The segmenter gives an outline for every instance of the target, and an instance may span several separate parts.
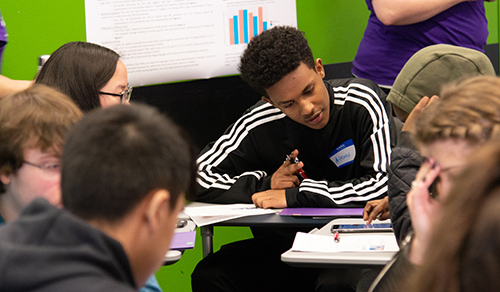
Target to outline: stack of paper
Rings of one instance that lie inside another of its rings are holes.
[[[251,216],[267,214],[272,214],[276,212],[276,210],[268,209],[263,209],[255,207],[255,205],[251,204],[222,204],[220,205],[201,206],[189,207],[185,207],[184,213],[190,216],[197,226],[203,226],[213,224],[219,222],[247,216]]]
[[[396,239],[393,233],[381,234],[363,234],[361,233],[345,235],[347,234],[341,234],[338,243],[335,239],[333,235],[321,235],[298,232],[296,235],[292,248],[293,251],[312,252],[365,252],[378,251],[397,252],[399,249]]]

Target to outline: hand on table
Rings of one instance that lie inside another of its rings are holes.
[[[252,200],[255,206],[266,209],[273,208],[283,208],[287,207],[286,197],[284,188],[281,190],[269,190],[253,194],[252,196]]]
[[[381,220],[385,220],[390,218],[389,207],[388,197],[387,196],[382,199],[369,201],[368,201],[365,206],[363,212],[363,218],[366,222],[366,224],[370,224],[373,220],[377,219]]]
[[[282,190],[288,188],[292,188],[297,186],[300,184],[300,180],[296,175],[298,170],[304,166],[303,162],[293,163],[286,159],[277,171],[272,175],[271,182],[271,190]],[[296,158],[299,152],[296,148],[290,156],[292,160]]]
[[[440,166],[436,164],[434,159],[430,158],[420,167],[415,179],[412,183],[412,189],[407,195],[407,205],[410,212],[411,221],[414,231],[414,235],[410,252],[410,260],[416,264],[421,264],[426,250],[431,238],[433,229],[441,214],[441,207],[440,203],[431,197],[429,192],[429,188],[433,182],[438,177],[440,170]]]

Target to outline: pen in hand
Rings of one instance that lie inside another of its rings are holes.
[[[299,163],[301,161],[297,158],[299,157],[295,157],[295,159],[292,159],[290,155],[286,155],[287,159],[288,160],[293,164]],[[300,176],[303,179],[307,179],[307,176],[306,176],[304,171],[301,168],[297,170],[297,172]]]

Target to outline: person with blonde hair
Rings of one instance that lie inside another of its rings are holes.
[[[500,179],[500,140],[498,136],[480,150],[470,159],[466,169],[457,177],[453,187],[449,193],[449,197],[443,204],[442,216],[434,229],[429,245],[433,247],[427,251],[421,268],[414,276],[414,282],[410,285],[415,292],[422,291],[428,292],[441,291],[500,291],[500,282],[497,275],[500,270],[500,238],[498,234],[500,230]]]
[[[467,159],[494,136],[500,132],[500,78],[492,76],[478,76],[445,86],[441,92],[439,100],[430,104],[417,120],[414,138],[422,155],[426,158],[412,183],[412,188],[407,197],[407,203],[410,213],[413,230],[407,238],[407,242],[395,259],[388,264],[372,287],[373,291],[400,291],[402,285],[408,285],[407,279],[410,272],[423,263],[428,251],[433,250],[435,241],[431,240],[434,228],[442,215],[441,209],[443,204],[447,204],[453,186],[459,173],[465,168]],[[445,237],[445,232],[438,236]],[[455,214],[458,218],[463,214]]]
[[[434,196],[438,196],[440,202],[446,201],[457,174],[463,169],[466,159],[493,136],[500,132],[500,78],[491,76],[484,76],[472,78],[444,88],[441,95],[441,100],[422,114],[417,123],[415,138],[424,157],[428,157],[412,184],[413,188],[407,200],[415,232],[410,257],[414,262],[419,263],[428,245],[433,223],[439,215],[439,211],[436,207],[437,201],[428,196],[431,185],[436,179],[436,187]]]

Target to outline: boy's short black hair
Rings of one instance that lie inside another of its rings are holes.
[[[312,52],[304,35],[301,31],[293,27],[287,26],[277,26],[263,32],[250,41],[240,60],[239,70],[241,74],[241,78],[247,82],[254,90],[267,97],[266,89],[279,82],[282,78],[296,69],[303,63],[311,69],[315,70]]]
[[[171,210],[175,207],[178,198],[184,193],[188,195],[194,192],[196,185],[195,181],[196,171],[195,161],[196,153],[194,148],[180,128],[169,119],[150,106],[133,104],[135,105],[118,105],[90,112],[70,132],[62,155],[62,175],[61,179],[63,204],[69,211],[86,220],[100,220],[106,222],[116,222],[122,219],[152,191],[164,189],[170,192]]]

